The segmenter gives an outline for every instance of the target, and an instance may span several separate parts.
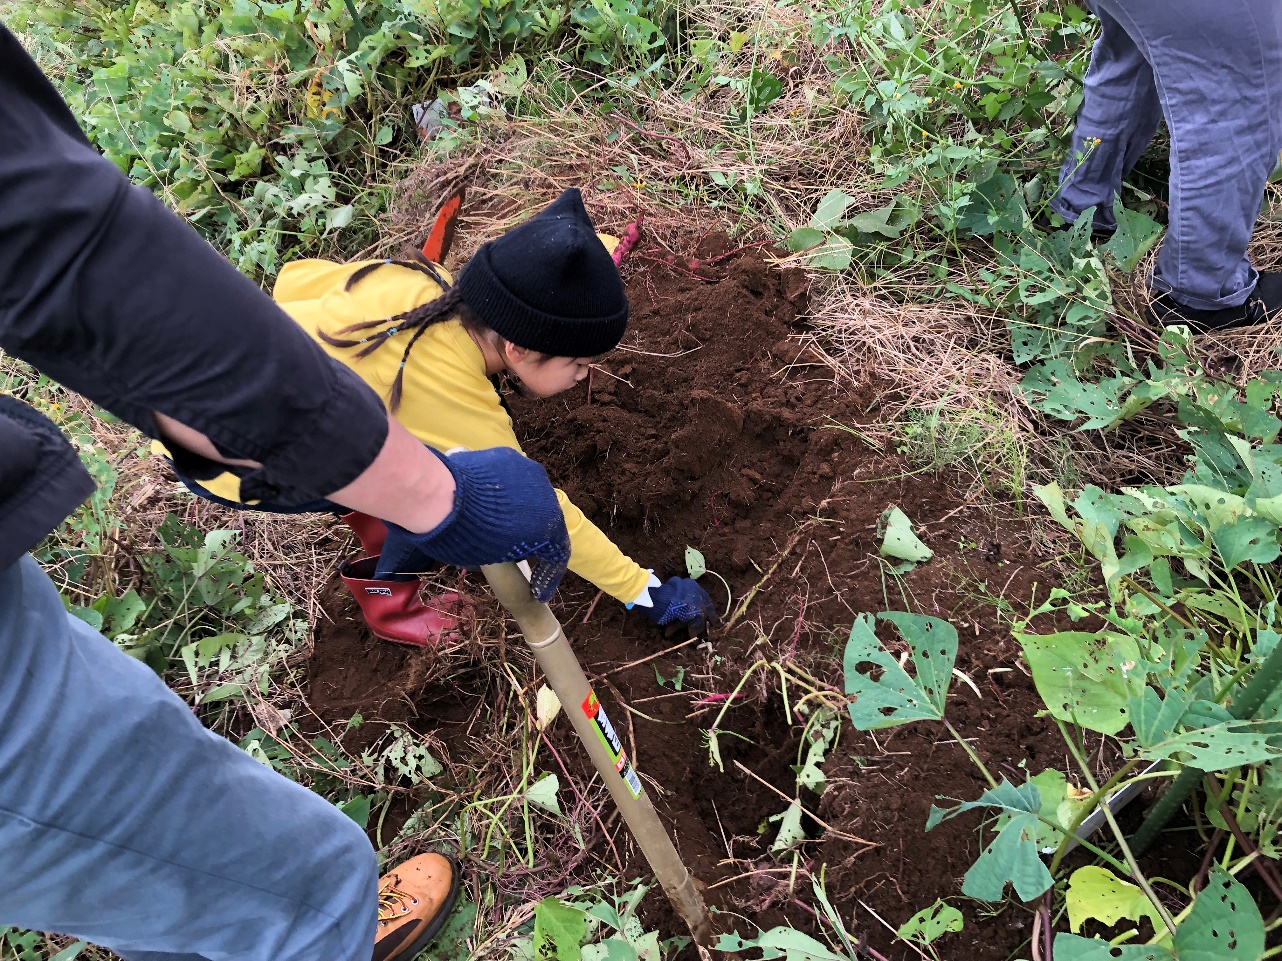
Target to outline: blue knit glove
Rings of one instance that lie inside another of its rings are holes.
[[[454,477],[456,488],[452,512],[438,527],[424,534],[415,534],[391,522],[378,567],[383,572],[423,570],[420,556],[449,565],[466,568],[529,559],[532,568],[531,591],[540,602],[547,602],[555,592],[568,566],[570,544],[563,513],[543,467],[511,448],[501,447],[477,451],[461,451],[447,456],[433,449]]]
[[[714,602],[704,589],[694,579],[674,577],[658,587],[649,590],[652,607],[635,606],[631,609],[643,614],[659,626],[669,628],[665,633],[670,635],[683,625],[692,637],[704,634],[710,626],[717,626],[720,622]]]

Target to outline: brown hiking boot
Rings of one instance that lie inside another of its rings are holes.
[[[429,853],[410,858],[381,878],[379,884],[378,925],[372,961],[409,961],[428,946],[444,925],[456,901],[460,884],[460,873],[456,863],[439,854]]]

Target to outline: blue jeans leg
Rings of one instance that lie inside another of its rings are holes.
[[[65,611],[52,583],[29,556],[0,574],[0,912],[0,924],[69,934],[103,946],[132,961],[369,961],[376,927],[377,864],[362,830],[324,799],[277,774],[201,726],[188,707],[146,667]]]
[[[1152,68],[1124,28],[1095,0],[1087,2],[1101,21],[1101,33],[1094,46],[1084,85],[1084,94],[1069,152],[1060,171],[1060,188],[1050,208],[1071,223],[1085,210],[1095,206],[1094,224],[1097,229],[1112,229],[1117,225],[1112,205],[1124,178],[1136,164],[1152,138],[1162,115]]]

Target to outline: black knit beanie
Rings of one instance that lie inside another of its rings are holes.
[[[481,321],[511,343],[530,350],[561,357],[593,357],[617,347],[627,327],[628,304],[618,269],[595,231],[577,188],[570,188],[550,206],[525,223],[480,247],[458,276],[457,287],[464,300]]]

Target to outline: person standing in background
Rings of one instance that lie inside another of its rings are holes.
[[[1070,224],[1094,206],[1094,229],[1109,232],[1117,228],[1112,206],[1124,179],[1140,158],[1164,117],[1171,137],[1169,225],[1150,280],[1152,319],[1159,325],[1186,324],[1201,332],[1267,322],[1282,306],[1282,272],[1255,270],[1245,253],[1262,204],[1265,186],[1282,150],[1282,2],[1263,0],[1085,0],[1102,24],[1085,79],[1084,97],[1052,210]]]

